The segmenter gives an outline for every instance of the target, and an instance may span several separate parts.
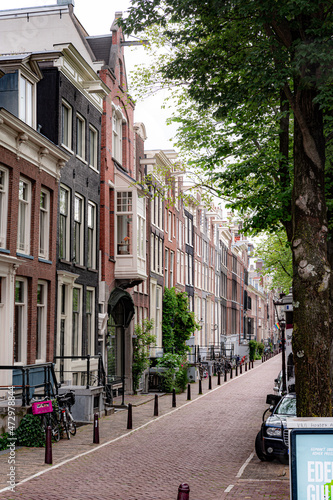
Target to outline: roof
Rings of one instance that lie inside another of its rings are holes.
[[[110,55],[112,44],[112,34],[101,36],[87,37],[86,39],[93,53],[97,60],[103,60],[106,65],[110,65]]]

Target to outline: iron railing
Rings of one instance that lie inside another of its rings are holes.
[[[2,389],[9,389],[13,386],[16,396],[22,395],[22,406],[28,406],[32,397],[33,397],[36,389],[43,388],[43,392],[40,395],[51,398],[58,394],[58,389],[59,385],[56,376],[53,363],[42,363],[40,364],[36,364],[20,366],[14,365],[1,365],[0,370],[6,371],[10,370],[13,372],[12,381],[12,385],[0,387]]]

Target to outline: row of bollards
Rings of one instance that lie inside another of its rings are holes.
[[[52,464],[52,431],[49,425],[46,430],[45,462],[45,464]],[[93,444],[99,444],[99,417],[97,413],[94,414],[93,437]],[[185,483],[180,485],[177,500],[185,500],[189,499],[189,486]],[[132,405],[130,402],[127,407],[128,411],[127,418],[127,429],[132,430]],[[158,403],[158,396],[156,393],[154,403],[154,416],[159,416]],[[244,363],[245,371],[249,370],[254,367],[254,363],[253,360]],[[176,392],[173,388],[172,397],[172,407],[176,409]],[[188,384],[187,389],[187,400],[191,401],[191,384]],[[202,380],[199,378],[199,390],[198,394],[202,395]],[[212,378],[209,374],[208,389],[212,390]],[[262,355],[262,362],[270,359],[271,355]],[[217,385],[221,385],[221,375],[219,371]],[[227,370],[224,373],[224,382],[227,382]],[[233,377],[233,370],[231,367],[230,372],[230,381]],[[235,376],[238,376],[238,367],[236,364],[235,371]],[[239,373],[242,374],[242,363],[239,366]]]

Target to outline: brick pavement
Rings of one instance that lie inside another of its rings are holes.
[[[191,384],[192,401],[187,401],[187,392],[177,396],[177,408],[173,410],[171,395],[159,396],[159,417],[153,417],[154,395],[126,396],[125,403],[133,403],[133,432],[127,430],[127,411],[119,411],[110,416],[100,419],[100,445],[92,444],[93,426],[87,425],[79,428],[76,436],[69,441],[64,439],[53,445],[53,466],[44,465],[44,449],[18,449],[16,455],[17,481],[23,481],[36,473],[41,475],[16,486],[16,492],[0,492],[0,499],[49,500],[66,498],[72,500],[99,499],[124,500],[176,500],[179,483],[187,482],[191,487],[190,500],[209,500],[256,499],[287,500],[289,496],[288,468],[277,463],[262,463],[254,456],[240,475],[240,469],[253,452],[255,435],[259,430],[267,392],[272,392],[273,381],[280,368],[282,358],[278,356],[264,363],[256,362],[255,369],[217,387],[217,377],[213,377],[213,390],[208,392],[208,380],[203,383],[203,396],[198,396],[198,384]],[[8,453],[0,456],[0,491],[6,484],[8,469]],[[78,458],[73,458],[79,454],[86,454]]]

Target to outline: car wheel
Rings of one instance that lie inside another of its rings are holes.
[[[287,465],[289,464],[289,457],[286,453],[285,455],[279,458],[279,460],[282,464]]]
[[[255,444],[255,450],[258,458],[262,461],[271,461],[275,458],[274,457],[270,456],[267,456],[262,450],[262,444],[261,435],[261,431],[259,431],[256,437]]]

